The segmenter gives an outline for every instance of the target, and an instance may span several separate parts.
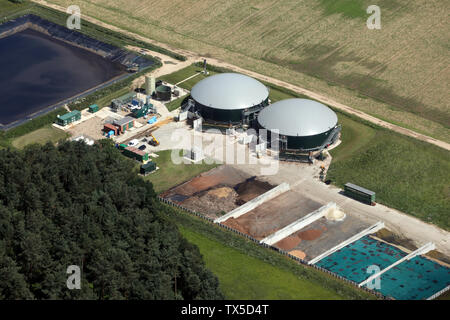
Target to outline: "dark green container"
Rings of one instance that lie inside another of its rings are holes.
[[[156,163],[152,162],[154,161],[149,161],[148,163],[141,165],[140,169],[140,173],[143,175],[145,175],[152,172],[156,170]]]
[[[98,111],[99,111],[99,106],[96,104],[92,104],[94,105],[89,106],[89,111],[90,113],[94,113]]]
[[[348,183],[344,185],[344,194],[356,200],[369,204],[374,204],[376,200],[376,196],[375,192],[372,191],[353,184],[352,183]]]

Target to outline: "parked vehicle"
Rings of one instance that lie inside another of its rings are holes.
[[[140,142],[136,139],[131,140],[128,144],[130,146],[134,146],[138,144]]]
[[[145,150],[146,149],[146,145],[142,145],[137,149],[141,150]]]

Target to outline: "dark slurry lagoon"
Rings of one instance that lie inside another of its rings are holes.
[[[121,75],[126,73],[126,67],[119,63],[110,61],[95,53],[69,44],[32,29],[27,29],[9,36],[0,39],[0,125],[7,125],[19,120],[25,119],[31,115],[68,98],[72,97]]]

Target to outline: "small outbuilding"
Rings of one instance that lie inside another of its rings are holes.
[[[130,147],[125,148],[123,152],[124,155],[130,158],[132,158],[142,162],[149,160],[149,158],[148,153],[145,152],[138,149],[134,147],[128,146]]]
[[[150,161],[145,164],[141,165],[140,169],[140,173],[145,176],[146,175],[155,171],[156,169],[156,163],[152,161]]]
[[[74,111],[67,113],[61,116],[58,115],[56,121],[58,125],[65,126],[81,119],[81,112],[77,110],[74,110]]]
[[[117,133],[121,134],[134,127],[134,118],[127,116],[119,120],[114,120],[113,125],[117,126],[119,128],[119,132]]]
[[[99,111],[99,106],[96,104],[94,104],[90,106],[89,107],[88,111],[91,113],[95,113],[95,112]]]

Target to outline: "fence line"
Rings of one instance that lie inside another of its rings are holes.
[[[266,248],[273,250],[294,260],[303,265],[307,267],[312,267],[319,271],[323,272],[331,276],[347,283],[359,289],[361,289],[378,297],[379,298],[387,300],[392,300],[393,298],[385,296],[379,292],[368,288],[364,286],[360,288],[357,283],[351,280],[345,278],[339,275],[321,267],[313,264],[310,265],[306,260],[302,259],[274,246],[263,243],[249,235],[239,231],[221,223],[215,223],[213,219],[195,211],[184,207],[172,201],[162,197],[158,195],[157,199],[164,203],[194,215],[222,228],[235,233],[254,242],[260,246]],[[445,291],[435,294],[435,295],[444,293],[446,291],[449,290],[450,286]],[[428,299],[434,299],[434,295]]]
[[[450,285],[446,287],[438,292],[434,294],[428,298],[427,299],[427,300],[431,300],[435,299],[446,292],[450,290]]]

